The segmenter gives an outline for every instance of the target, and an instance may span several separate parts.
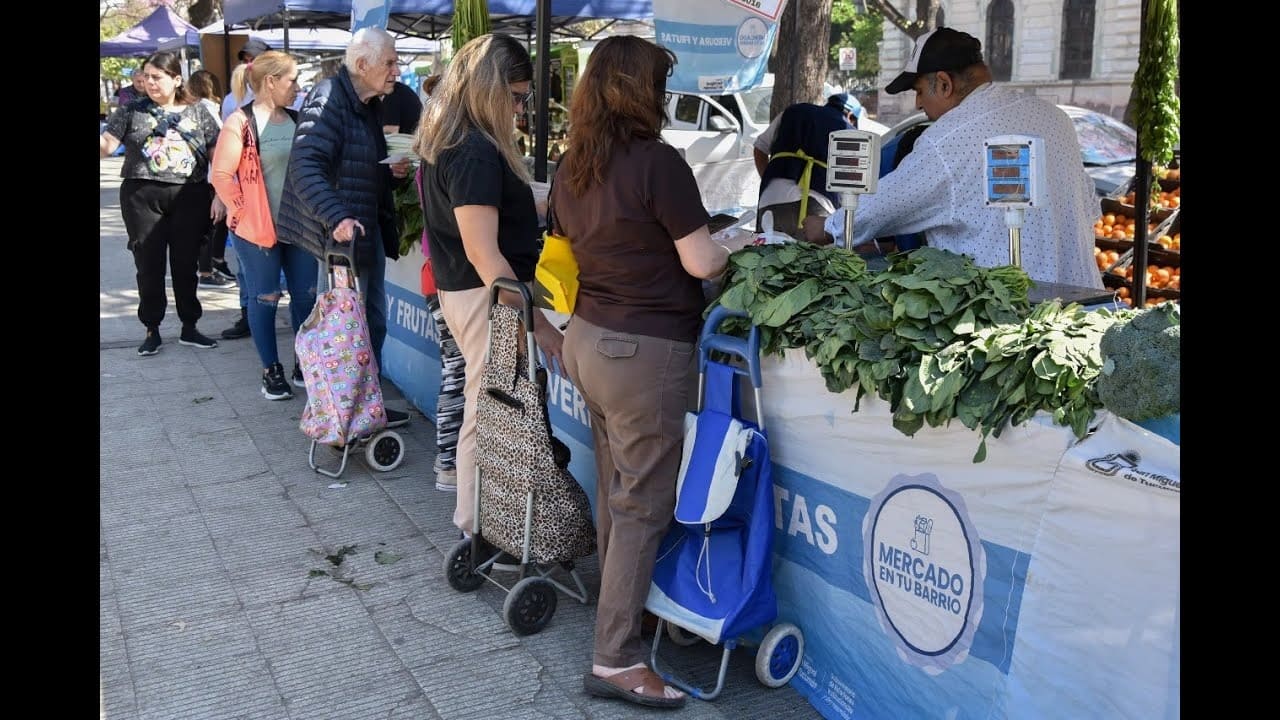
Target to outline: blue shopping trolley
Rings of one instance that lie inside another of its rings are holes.
[[[716,305],[706,322],[699,341],[698,412],[688,413],[674,520],[660,547],[645,608],[659,617],[650,659],[653,669],[671,684],[700,699],[712,700],[723,690],[730,652],[743,642],[743,635],[769,625],[777,618],[777,601],[772,582],[773,504],[771,461],[761,408],[760,334],[757,327],[751,325],[747,340],[715,332],[723,319],[747,315]],[[665,625],[673,643],[689,646],[700,638],[723,647],[716,687],[708,693],[659,668],[658,653]],[[758,647],[755,666],[758,681],[771,688],[789,683],[801,664],[804,645],[803,633],[792,623],[779,623],[768,629]],[[738,376],[748,377],[754,389],[754,421],[745,419],[740,400]],[[728,357],[732,364],[710,359],[712,351]]]

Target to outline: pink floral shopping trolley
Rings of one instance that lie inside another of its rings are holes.
[[[384,472],[394,469],[402,462],[404,443],[400,435],[386,428],[387,420],[382,399],[378,365],[374,355],[365,319],[364,305],[355,271],[354,243],[332,245],[326,249],[324,261],[327,267],[328,289],[318,294],[313,310],[298,330],[295,346],[307,391],[307,402],[300,419],[300,430],[311,439],[308,461],[313,471],[336,478],[344,472],[351,450],[363,448],[366,461],[373,469]],[[327,445],[342,453],[341,463],[335,472],[318,466],[314,458],[317,444]],[[334,264],[334,259],[343,260],[345,264]]]

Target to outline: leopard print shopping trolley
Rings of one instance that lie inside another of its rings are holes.
[[[488,352],[477,404],[477,505],[471,538],[460,541],[446,558],[445,572],[451,586],[464,592],[478,588],[487,579],[508,591],[503,616],[514,633],[522,635],[538,632],[548,623],[556,608],[556,589],[586,604],[587,591],[572,562],[595,552],[596,538],[587,495],[568,470],[569,449],[552,436],[547,410],[545,369],[530,366],[530,359],[536,357],[532,332],[534,307],[528,287],[512,280],[498,279],[491,290]],[[521,294],[525,306],[521,309],[496,303],[499,289]],[[519,580],[509,588],[492,577],[493,569],[519,572]],[[576,591],[549,576],[558,567],[566,571],[576,584]],[[524,347],[520,347],[522,320]]]

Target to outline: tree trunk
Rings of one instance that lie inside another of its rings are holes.
[[[828,64],[827,56],[832,0],[790,0],[780,19],[774,54],[768,65],[775,76],[770,112],[770,117],[775,117],[792,104],[799,102],[824,102],[825,98],[820,98]]]

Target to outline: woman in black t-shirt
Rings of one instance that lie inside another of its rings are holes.
[[[497,277],[531,283],[539,252],[537,215],[528,170],[514,143],[516,112],[522,111],[531,94],[533,66],[525,47],[509,36],[486,34],[467,43],[456,53],[427,105],[416,134],[415,152],[423,161],[424,220],[441,309],[466,362],[463,417],[457,443],[457,497],[453,521],[464,533],[471,532],[474,516],[476,427],[476,404],[487,345],[489,288]],[[559,363],[561,336],[540,311],[534,313],[534,338],[550,362]],[[502,302],[518,305],[522,300],[504,291]]]
[[[212,197],[207,183],[209,158],[219,132],[217,121],[189,92],[182,79],[179,58],[171,52],[158,52],[147,58],[140,71],[147,97],[113,111],[100,138],[100,158],[108,157],[123,143],[125,150],[120,191],[121,209],[136,267],[139,297],[138,316],[148,333],[136,352],[144,356],[157,354],[161,344],[159,328],[166,311],[166,256],[172,272],[172,285],[182,329],[179,344],[211,349],[218,344],[198,331],[196,325],[203,312],[197,296],[197,261],[203,237],[211,219],[214,223],[225,219],[225,208],[217,196]]]

